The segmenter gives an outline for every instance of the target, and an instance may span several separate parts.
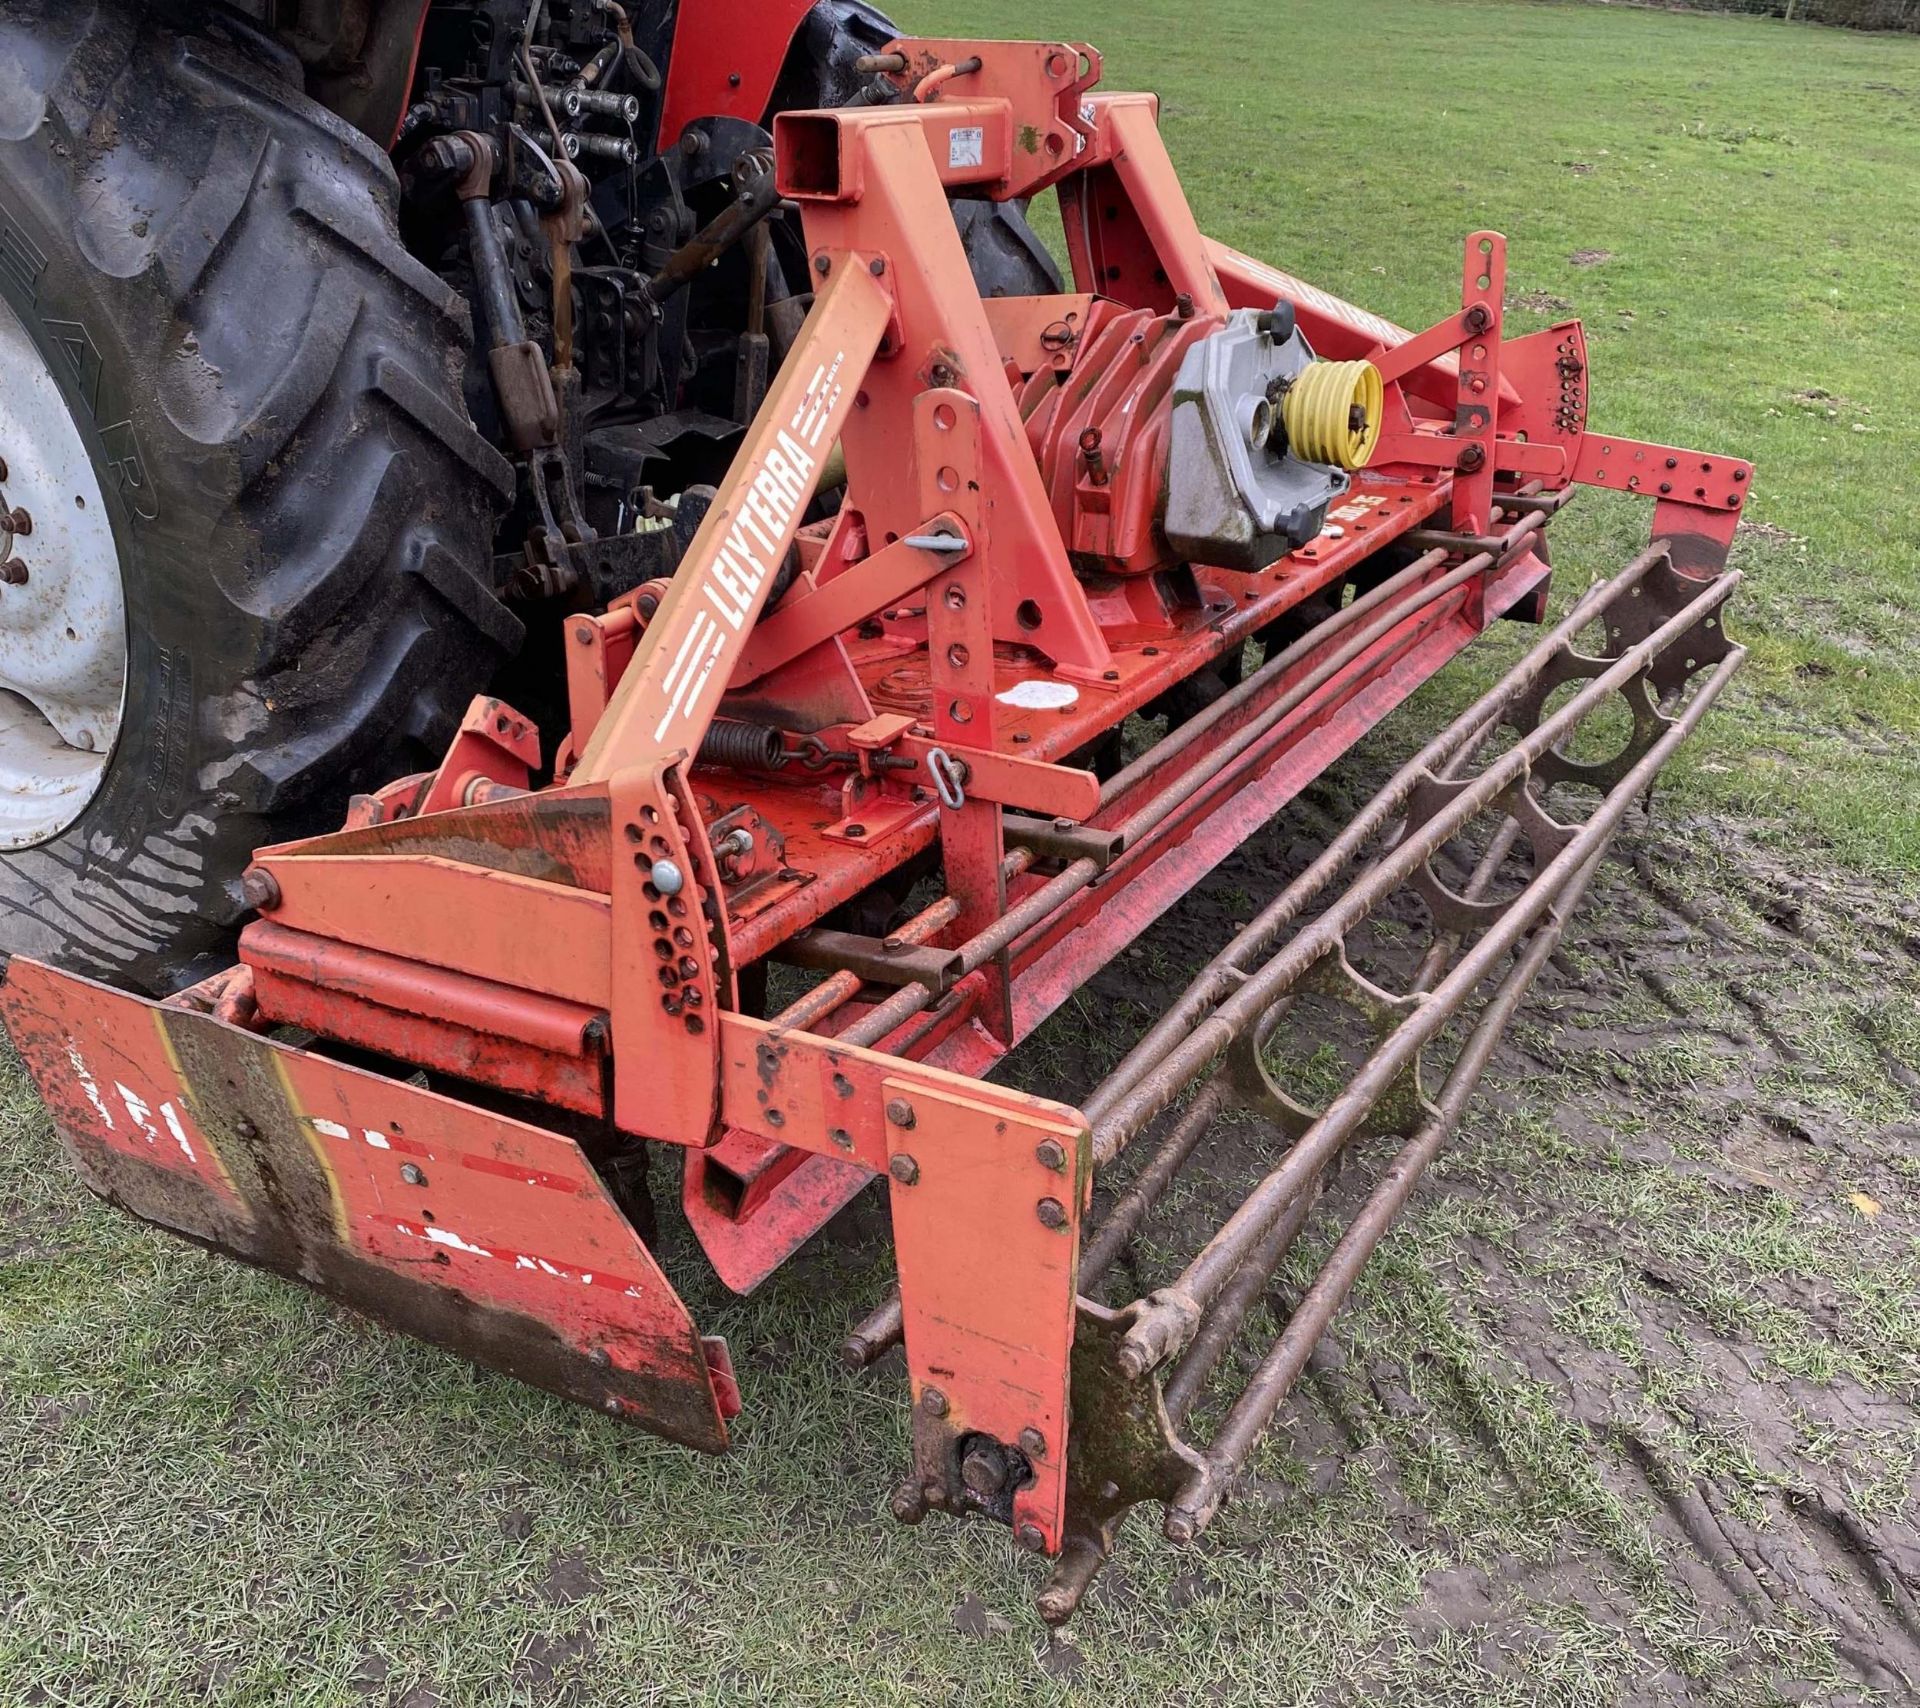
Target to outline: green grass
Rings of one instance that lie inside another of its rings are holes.
[[[1509,236],[1510,329],[1523,332],[1578,313],[1591,341],[1591,419],[1598,430],[1751,457],[1759,468],[1737,561],[1753,576],[1734,624],[1755,655],[1729,706],[1677,773],[1695,799],[1772,819],[1794,840],[1813,829],[1858,866],[1920,870],[1920,496],[1920,357],[1909,273],[1920,246],[1920,109],[1913,96],[1920,43],[1696,15],[1624,15],[1618,7],[1461,1],[1274,7],[1236,0],[1194,5],[1096,6],[1070,2],[1046,8],[1047,26],[1102,48],[1108,85],[1157,88],[1166,139],[1204,229],[1415,329],[1456,308],[1464,234],[1489,225]],[[1589,496],[1558,526],[1559,561],[1578,572],[1610,569],[1645,540],[1645,506]],[[1041,20],[1030,4],[969,6],[968,24],[983,32],[1031,33]]]
[[[1361,1287],[1327,1403],[1349,1405],[1356,1444],[1324,1487],[1291,1424],[1265,1443],[1256,1470],[1288,1499],[1233,1504],[1199,1549],[1171,1552],[1142,1515],[1066,1645],[1049,1645],[1029,1612],[1039,1570],[988,1525],[896,1527],[885,1500],[906,1452],[898,1381],[846,1379],[831,1360],[850,1308],[882,1282],[881,1246],[825,1243],[751,1302],[688,1288],[704,1330],[730,1335],[750,1399],[729,1458],[702,1460],[399,1340],[294,1289],[149,1234],[103,1211],[73,1182],[18,1068],[0,1071],[0,1704],[545,1704],[1087,1701],[1587,1705],[1621,1699],[1659,1671],[1679,1698],[1768,1702],[1767,1676],[1835,1689],[1830,1633],[1807,1621],[1733,1634],[1705,1624],[1645,1515],[1599,1475],[1601,1426],[1572,1418],[1554,1387],[1493,1355],[1528,1328],[1485,1320],[1467,1252],[1537,1279],[1546,1319],[1640,1398],[1676,1462],[1762,1493],[1779,1483],[1708,1410],[1716,1388],[1649,1315],[1660,1302],[1622,1265],[1554,1245],[1583,1219],[1611,1219],[1699,1281],[1701,1311],[1778,1381],[1844,1378],[1910,1394],[1918,1382],[1911,1239],[1858,1232],[1838,1186],[1813,1217],[1645,1155],[1649,1124],[1682,1156],[1717,1154],[1712,1099],[1727,1064],[1679,1043],[1630,1063],[1642,1116],[1574,1141],[1562,1131],[1610,1069],[1578,1054],[1551,1094],[1476,1122]],[[938,31],[1090,38],[1107,54],[1107,87],[1157,87],[1171,151],[1209,231],[1415,327],[1455,307],[1461,236],[1485,224],[1509,233],[1514,297],[1568,302],[1590,325],[1597,427],[1752,456],[1760,464],[1738,626],[1755,660],[1677,778],[1683,813],[1734,812],[1755,836],[1862,873],[1920,872],[1920,501],[1913,452],[1920,386],[1912,271],[1920,254],[1920,105],[1920,43],[1613,7],[1435,0],[1142,0],[910,1],[903,22]],[[1850,986],[1803,1008],[1806,1051],[1755,1096],[1819,1104],[1835,1122],[1913,1118],[1881,1064],[1920,1061],[1911,990],[1876,992],[1869,964],[1849,961]],[[1800,1448],[1809,1466],[1849,1466],[1866,1515],[1902,1510],[1920,1441],[1841,1430],[1807,1413]],[[1621,562],[1646,524],[1630,505],[1589,499],[1556,526],[1564,582]],[[1510,1569],[1575,1560],[1619,1616],[1597,1619],[1573,1600],[1501,1601]],[[1415,1630],[1406,1617],[1433,1580],[1485,1574],[1487,1613]],[[1358,1378],[1377,1359],[1406,1372],[1410,1405],[1383,1406]],[[1831,1311],[1781,1304],[1781,1276],[1832,1292]],[[1883,1200],[1920,1186],[1899,1164],[1866,1184]],[[1738,886],[1707,870],[1704,910]],[[1148,965],[1185,976],[1150,938]],[[1518,1181],[1524,1216],[1493,1192]]]

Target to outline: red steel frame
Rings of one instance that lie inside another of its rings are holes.
[[[899,42],[903,104],[780,116],[775,129],[780,192],[801,204],[817,290],[811,313],[681,569],[657,599],[569,619],[570,733],[552,787],[531,791],[539,739],[510,709],[479,701],[442,769],[362,801],[341,833],[259,851],[240,971],[159,1007],[17,959],[0,1004],[70,1143],[96,1185],[141,1213],[321,1284],[416,1331],[700,1446],[719,1447],[737,1398],[721,1347],[703,1342],[572,1130],[504,1095],[687,1150],[685,1207],[724,1279],[752,1287],[875,1174],[889,1174],[918,1455],[950,1452],[969,1431],[1023,1444],[1035,1470],[1010,1512],[1029,1546],[1061,1546],[1078,1241],[1094,1166],[1081,1114],[978,1077],[1307,782],[1503,612],[1539,613],[1549,568],[1523,529],[1438,595],[1447,553],[1386,609],[1405,614],[1338,669],[1334,635],[1194,742],[1103,783],[1074,758],[1184,679],[1348,580],[1387,545],[1452,540],[1454,564],[1576,482],[1645,492],[1681,569],[1722,565],[1751,473],[1747,463],[1588,433],[1585,347],[1577,322],[1503,338],[1504,240],[1468,240],[1460,310],[1415,336],[1202,238],[1160,139],[1152,96],[1092,94],[1100,58],[1084,44]],[[1322,357],[1370,357],[1388,380],[1386,433],[1320,536],[1257,574],[1089,575],[1072,561],[1018,403],[1024,375],[1075,364],[1073,330],[1095,297],[1206,323],[1286,297]],[[804,957],[828,914],[938,846],[947,898],[886,947],[924,998],[881,1004],[847,971],[772,1022],[746,1012],[741,975],[764,959]],[[948,191],[1020,198],[1058,187],[1076,288],[1063,298],[983,303],[944,203]],[[769,723],[829,768],[752,772],[699,759],[718,718]],[[375,1050],[476,1088],[465,1102],[331,1059],[326,1039]],[[1033,814],[1106,869],[1077,888],[1048,873]],[[845,501],[829,523],[803,522],[836,440],[847,466]],[[1213,758],[1318,671],[1325,679],[1225,765]],[[957,950],[1026,908],[1033,918],[968,969]],[[797,547],[802,574],[769,615],[776,570]],[[262,1035],[270,1021],[321,1035],[304,1051]]]

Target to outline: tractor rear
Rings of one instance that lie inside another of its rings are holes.
[[[986,1515],[1054,1564],[1041,1611],[1068,1618],[1135,1504],[1157,1501],[1175,1542],[1208,1526],[1384,1232],[1458,1124],[1497,1043],[1630,810],[1742,661],[1722,624],[1748,463],[1589,431],[1587,352],[1578,322],[1507,336],[1504,238],[1467,238],[1457,309],[1411,334],[1201,235],[1160,138],[1152,96],[1100,93],[1098,52],[1085,44],[898,39],[861,59],[862,99],[780,113],[740,205],[797,210],[811,297],[724,472],[660,573],[599,599],[588,574],[550,619],[549,675],[526,705],[478,692],[439,762],[356,792],[336,829],[259,846],[239,882],[250,915],[230,964],[156,1000],[16,955],[0,1008],[82,1174],[131,1213],[307,1283],[415,1335],[698,1449],[721,1450],[744,1403],[724,1342],[702,1335],[654,1254],[652,1187],[670,1187],[719,1278],[751,1291],[876,1179],[888,1195],[898,1282],[848,1337],[855,1367],[904,1344],[913,1427],[892,1510]],[[1541,625],[1534,645],[1403,767],[1244,925],[1077,1107],[991,1080],[1008,1053],[1285,805],[1501,617]],[[522,494],[566,492],[563,420],[578,381],[564,343],[498,337],[488,359]],[[996,297],[975,277],[951,200],[1010,206],[1058,194],[1071,288]],[[1649,549],[1549,611],[1551,522],[1585,485],[1652,501]],[[1219,1136],[1262,1134],[1236,1206],[1159,1286],[1132,1298],[1126,1258],[1188,1174],[1228,1187]],[[1345,1154],[1386,1151],[1372,1191],[1273,1337],[1255,1310]],[[471,211],[506,169],[479,131],[445,129],[431,163]],[[581,180],[561,172],[543,226],[557,256],[590,252],[595,213]],[[1296,1072],[1309,1014],[1335,1016],[1349,1043],[1336,1084]],[[543,568],[557,576],[581,555],[559,516]],[[632,529],[671,537],[664,509]]]

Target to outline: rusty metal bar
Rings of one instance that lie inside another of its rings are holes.
[[[1238,1335],[1251,1304],[1268,1282],[1290,1249],[1318,1197],[1318,1181],[1313,1189],[1302,1192],[1228,1284],[1165,1384],[1163,1398],[1170,1419],[1176,1428],[1208,1381],[1216,1365]],[[1496,833],[1463,892],[1464,900],[1483,900],[1518,837],[1520,822],[1510,816]],[[1437,933],[1409,988],[1420,993],[1431,989],[1457,950],[1461,939],[1454,933]],[[1577,889],[1561,901],[1562,912],[1570,913],[1578,894]],[[1465,764],[1476,749],[1469,746],[1456,755],[1454,764]],[[1450,1077],[1440,1107],[1453,1093],[1458,1071]],[[1503,1010],[1509,1016],[1517,996]],[[1504,1018],[1494,1034],[1504,1029]],[[1587,873],[1578,880],[1583,888]]]
[[[1131,1239],[1225,1105],[1227,1087],[1217,1081],[1209,1085],[1177,1121],[1159,1147],[1084,1246],[1078,1283],[1083,1292],[1098,1282]]]
[[[1606,698],[1642,672],[1665,648],[1728,598],[1742,577],[1732,570],[1711,583],[1643,641],[1628,648],[1553,715],[1538,724],[1469,783],[1415,835],[1405,838],[1281,953],[1221,1002],[1213,1014],[1145,1073],[1095,1124],[1095,1162],[1109,1160],[1228,1044],[1310,966],[1337,944],[1345,930],[1367,914],[1380,898],[1406,880],[1425,859],[1517,780]]]
[[[1736,647],[1561,851],[1401,1025],[1238,1209],[1171,1287],[1160,1290],[1144,1303],[1119,1350],[1121,1369],[1136,1380],[1184,1347],[1212,1300],[1262,1238],[1273,1220],[1322,1171],[1392,1081],[1495,965],[1538,920],[1571,878],[1610,837],[1629,804],[1694,727],[1745,657]],[[1282,978],[1294,978],[1322,954],[1337,947],[1344,931],[1362,915],[1348,903],[1364,895],[1368,907],[1385,888],[1405,880],[1459,804],[1473,800],[1483,782],[1504,767],[1504,757],[1427,826],[1381,863],[1220,1010],[1235,1009],[1226,1037],[1270,1007]],[[1713,608],[1702,595],[1655,633],[1663,649],[1681,618]],[[1727,576],[1707,589],[1724,597],[1735,577]],[[1654,643],[1651,639],[1622,655],[1625,665]]]
[[[1305,1191],[1282,1215],[1225,1289],[1164,1386],[1163,1399],[1171,1423],[1177,1429],[1207,1383],[1219,1361],[1236,1338],[1253,1303],[1269,1281],[1300,1232],[1317,1199],[1317,1192]]]
[[[1454,1131],[1515,1012],[1560,941],[1566,925],[1612,841],[1611,829],[1574,873],[1479,1018],[1442,1091],[1435,1114],[1398,1153],[1309,1286],[1205,1454],[1204,1468],[1190,1479],[1166,1514],[1165,1531],[1173,1540],[1190,1540],[1215,1514],[1232,1477],[1237,1475],[1294,1385],[1362,1271],[1428,1167]],[[1183,1415],[1195,1385],[1186,1380],[1203,1347],[1198,1337],[1165,1390],[1171,1416],[1178,1387]],[[1298,1217],[1289,1212],[1275,1228],[1304,1220],[1304,1207]],[[1733,659],[1718,673],[1722,678],[1738,665]],[[1304,1192],[1298,1202],[1303,1207],[1312,1201]]]
[[[1598,584],[1485,695],[1430,742],[1353,817],[1317,859],[1210,963],[1083,1105],[1083,1110],[1097,1126],[1139,1078],[1239,984],[1247,965],[1274,943],[1404,804],[1424,774],[1439,771],[1486,737],[1502,712],[1594,618],[1641,581],[1665,548],[1657,545],[1643,552],[1609,581]]]
[[[776,947],[771,958],[804,968],[834,972],[845,970],[864,982],[897,986],[922,982],[942,994],[961,973],[961,957],[957,951],[926,947],[894,937],[882,940],[815,926],[795,935]]]
[[[776,1015],[772,1023],[785,1028],[810,1030],[855,997],[863,986],[863,981],[855,972],[838,971]],[[951,897],[941,897],[890,935],[908,944],[924,944],[952,925],[959,915],[959,903]]]

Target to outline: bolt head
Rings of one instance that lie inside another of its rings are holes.
[[[422,1170],[412,1162],[402,1164],[400,1171],[401,1179],[407,1184],[418,1187],[426,1185],[426,1178]]]
[[[1475,443],[1462,446],[1456,459],[1457,467],[1464,472],[1473,472],[1483,467],[1486,461],[1486,452],[1484,446]]]
[[[1041,1552],[1045,1550],[1046,1544],[1044,1535],[1038,1526],[1031,1523],[1021,1524],[1016,1533],[1017,1540],[1022,1547],[1030,1551]]]
[[[1038,1144],[1035,1151],[1036,1159],[1045,1167],[1054,1172],[1064,1172],[1067,1162],[1067,1154],[1064,1146],[1060,1141],[1053,1139],[1045,1139]]]
[[[1018,1438],[1019,1448],[1030,1458],[1043,1458],[1046,1451],[1045,1437],[1040,1430],[1032,1426],[1028,1426],[1021,1431]]]
[[[891,1511],[896,1520],[904,1524],[917,1524],[926,1516],[927,1504],[921,1487],[916,1482],[906,1481],[896,1486],[891,1499]]]
[[[676,863],[669,859],[660,859],[653,863],[650,873],[651,882],[663,896],[671,896],[679,893],[684,886],[684,875]]]
[[[256,867],[244,872],[241,881],[242,897],[247,906],[257,911],[271,911],[279,906],[282,898],[280,887],[270,871]]]
[[[22,538],[29,537],[33,531],[32,515],[23,507],[15,507],[8,516],[8,526],[15,535]]]
[[[990,1443],[979,1443],[966,1454],[961,1467],[962,1480],[974,1494],[987,1499],[998,1493],[1006,1486],[1008,1468],[1003,1454],[997,1446]]]
[[[930,1415],[937,1417],[945,1417],[949,1411],[949,1403],[943,1392],[937,1388],[929,1386],[923,1389],[920,1402],[921,1408]]]
[[[916,1183],[919,1177],[919,1169],[916,1159],[905,1153],[897,1153],[889,1160],[889,1176],[897,1183],[910,1186]]]
[[[887,1120],[893,1125],[909,1130],[915,1126],[917,1118],[912,1106],[905,1098],[893,1098],[887,1103],[885,1112]]]
[[[1041,1199],[1037,1206],[1038,1217],[1043,1226],[1056,1230],[1062,1229],[1067,1225],[1068,1215],[1063,1205],[1056,1199],[1050,1197]]]
[[[24,585],[29,579],[28,567],[23,559],[15,555],[0,563],[0,583],[12,586]]]

